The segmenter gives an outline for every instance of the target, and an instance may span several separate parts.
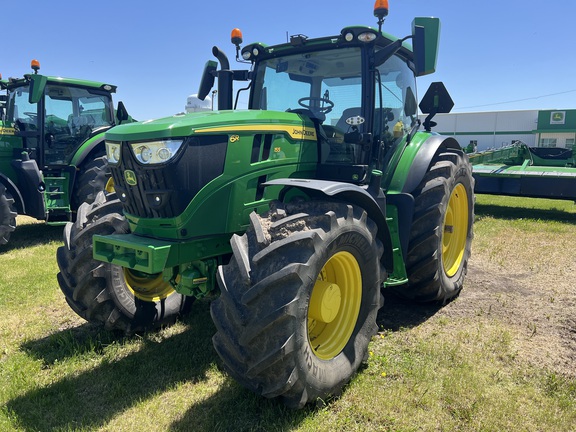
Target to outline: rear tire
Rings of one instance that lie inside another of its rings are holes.
[[[222,295],[211,304],[211,314],[218,331],[213,338],[214,346],[229,373],[250,390],[269,398],[279,397],[290,407],[299,408],[310,402],[337,394],[365,360],[370,339],[377,332],[376,315],[382,304],[381,285],[386,276],[380,261],[383,251],[382,243],[376,238],[376,226],[359,207],[334,202],[305,202],[271,210],[264,218],[251,213],[251,225],[245,235],[232,237],[233,257],[228,265],[219,267],[217,276]]]
[[[8,243],[11,235],[16,227],[16,219],[17,213],[14,204],[14,199],[10,193],[3,184],[0,183],[0,246]]]
[[[104,326],[107,330],[118,330],[128,334],[139,332],[174,323],[177,317],[188,312],[193,299],[176,293],[167,282],[163,282],[161,275],[149,275],[132,271],[119,266],[97,261],[92,258],[92,235],[97,234],[103,235],[129,233],[128,224],[122,213],[121,202],[112,194],[106,195],[101,191],[92,204],[85,203],[80,206],[76,222],[67,224],[64,230],[64,245],[57,249],[57,260],[60,270],[57,277],[61,289],[68,303],[75,312],[89,322]]]
[[[433,158],[430,169],[418,187],[413,193],[415,201],[414,212],[410,236],[406,266],[409,281],[407,286],[395,288],[396,292],[403,297],[421,302],[436,301],[446,302],[458,295],[462,288],[471,251],[471,244],[473,236],[474,206],[474,181],[467,155],[458,149],[441,148]]]

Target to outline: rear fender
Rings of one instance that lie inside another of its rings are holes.
[[[46,218],[46,209],[44,199],[45,184],[42,173],[39,169],[36,160],[28,158],[11,160],[11,164],[18,177],[18,181],[22,202],[26,204],[23,207],[23,213],[32,217],[43,220]]]
[[[434,156],[440,147],[448,148],[461,149],[459,143],[453,138],[435,134],[421,133],[417,133],[411,143],[405,149],[397,165],[387,188],[387,192],[406,193],[412,193],[419,185],[430,168],[430,164]]]
[[[76,152],[74,156],[71,161],[71,164],[78,167],[82,164],[95,149],[102,150],[103,154],[105,151],[105,138],[104,134],[105,130],[101,130],[95,135],[91,137],[86,141],[82,145]]]
[[[375,222],[378,228],[377,236],[383,243],[385,250],[382,260],[387,272],[391,272],[393,268],[393,261],[391,252],[392,248],[391,236],[386,221],[386,199],[383,194],[377,198],[375,198],[367,192],[365,188],[353,184],[340,182],[318,180],[296,179],[285,178],[273,180],[264,183],[264,186],[276,186],[280,185],[285,186],[279,197],[282,201],[287,191],[293,188],[300,190],[308,196],[316,199],[329,197],[350,203],[358,206],[364,209],[369,217]]]

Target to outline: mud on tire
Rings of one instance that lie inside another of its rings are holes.
[[[268,214],[262,217],[252,213],[250,227],[243,236],[234,236],[231,241],[233,256],[228,265],[219,267],[217,276],[222,295],[211,304],[211,312],[217,331],[213,339],[214,346],[229,373],[248,389],[269,398],[280,398],[289,406],[297,408],[316,400],[338,394],[367,357],[368,343],[377,330],[376,315],[383,302],[380,290],[386,275],[380,261],[383,251],[382,243],[376,238],[376,226],[361,208],[337,202],[305,202],[286,206],[276,203]],[[339,298],[334,302],[334,291]]]
[[[91,323],[102,325],[109,330],[118,330],[128,334],[139,332],[174,323],[178,316],[188,312],[193,299],[181,295],[162,284],[161,276],[137,274],[118,266],[94,260],[92,256],[92,236],[96,234],[105,235],[129,232],[128,224],[123,215],[121,204],[114,194],[105,195],[100,191],[92,204],[84,203],[79,207],[76,222],[67,224],[64,230],[64,245],[57,249],[57,260],[60,270],[57,276],[60,287],[68,303],[77,314]]]

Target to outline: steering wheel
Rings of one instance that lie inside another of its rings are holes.
[[[304,108],[308,109],[314,112],[324,114],[330,113],[334,106],[334,102],[325,97],[303,97],[298,100],[298,104]],[[312,100],[316,102],[320,105],[320,103],[328,105],[326,106],[317,106],[312,107],[311,104]],[[304,103],[308,101],[308,104]]]

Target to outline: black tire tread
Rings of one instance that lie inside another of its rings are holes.
[[[178,316],[187,312],[192,299],[177,294],[173,294],[181,297],[181,304],[176,308],[167,308],[165,315],[152,318],[138,319],[129,315],[118,305],[111,293],[110,273],[114,271],[121,271],[118,266],[94,260],[92,256],[92,236],[96,234],[104,235],[129,232],[129,226],[123,215],[120,201],[112,194],[106,195],[101,191],[92,203],[84,203],[80,206],[77,221],[68,223],[64,231],[64,245],[58,248],[56,256],[59,268],[58,283],[70,307],[80,316],[90,322],[102,326],[109,330],[118,331],[128,334],[144,331],[174,323]]]
[[[284,209],[276,202],[270,213],[264,217],[254,216],[250,218],[251,226],[243,236],[234,236],[232,242],[234,253],[229,264],[218,269],[217,277],[222,293],[212,304],[211,311],[217,331],[213,338],[213,344],[229,373],[249,389],[266,397],[281,397],[286,404],[293,407],[299,407],[312,400],[326,395],[309,392],[291,355],[299,348],[291,329],[298,325],[298,310],[299,290],[304,282],[302,276],[310,273],[309,261],[323,245],[326,233],[338,225],[344,223],[365,224],[372,237],[379,257],[383,252],[382,244],[376,238],[377,227],[361,209],[349,205],[330,203],[319,203],[313,214],[298,211],[298,207]],[[366,346],[377,330],[374,311],[366,325],[366,334],[359,334],[357,339],[368,338],[357,342]],[[330,393],[337,393],[348,379],[344,378],[335,384]],[[375,311],[382,305],[382,298],[378,288]],[[366,351],[362,356],[362,361],[368,356]],[[384,269],[379,265],[382,276]]]
[[[80,165],[78,174],[74,186],[71,202],[73,211],[79,209],[83,202],[93,203],[98,193],[104,190],[108,179],[111,175],[106,156],[104,152],[98,152],[93,158],[89,158]]]
[[[14,231],[16,227],[16,218],[17,214],[14,199],[11,194],[4,185],[0,182],[0,246],[8,243],[11,235]]]
[[[440,149],[433,159],[429,170],[422,181],[413,194],[415,199],[414,211],[407,256],[406,265],[409,281],[407,286],[393,288],[394,291],[402,297],[420,302],[428,302],[437,301],[445,303],[458,295],[463,287],[463,281],[471,251],[471,243],[473,235],[472,224],[474,219],[473,208],[473,190],[474,182],[467,155],[463,151],[456,149]],[[470,202],[469,207],[470,212],[468,233],[465,254],[458,276],[448,283],[443,276],[441,251],[439,249],[442,239],[442,226],[446,202],[456,181],[456,175],[461,183],[466,187]]]

